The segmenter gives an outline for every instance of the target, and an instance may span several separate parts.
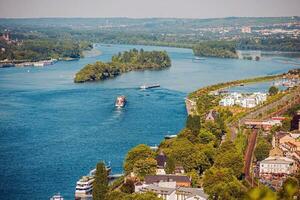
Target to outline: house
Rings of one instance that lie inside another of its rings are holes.
[[[243,98],[240,102],[241,107],[248,108],[252,108],[256,106],[257,105],[257,101],[255,97],[245,97],[247,98]]]
[[[242,27],[241,30],[242,33],[251,33],[252,32],[251,27],[247,27],[249,26],[245,27]]]
[[[208,199],[208,195],[204,193],[203,189],[201,188],[181,187],[176,186],[176,182],[172,181],[168,182],[162,182],[150,184],[136,185],[135,188],[135,192],[139,192],[142,193],[147,192],[151,192],[155,193],[159,197],[165,200],[204,200]]]
[[[296,162],[297,167],[297,171],[299,171],[300,169],[300,151],[296,151],[294,152],[293,152],[291,156],[293,160],[297,161]]]
[[[163,182],[172,182],[172,181],[176,182],[176,186],[185,187],[190,187],[191,185],[191,181],[189,177],[184,175],[149,175],[145,176],[145,184],[149,185],[151,184]]]
[[[177,175],[184,174],[185,172],[185,171],[182,165],[176,165],[175,168],[174,173]]]
[[[208,199],[208,195],[204,193],[203,189],[197,188],[192,188],[180,187],[176,189],[176,195],[177,199],[175,200],[204,200]]]
[[[175,192],[176,192],[175,188],[167,187],[162,187],[158,185],[154,184],[152,184],[141,188],[139,192],[143,193],[146,192],[152,192],[156,194],[157,194],[157,196],[165,200],[174,200],[176,199],[176,195]]]
[[[279,131],[281,132],[276,132],[272,139],[272,145],[273,147],[278,146],[279,146],[279,143],[280,139],[287,135],[289,135],[289,133],[287,132]]]
[[[220,100],[219,105],[222,106],[229,106],[238,105],[245,108],[252,108],[262,103],[267,100],[267,94],[265,93],[258,92],[250,94],[243,94],[235,92],[234,92]]]
[[[233,98],[229,96],[227,97],[226,97],[220,100],[219,105],[222,106],[233,106],[235,103],[234,98]]]
[[[294,142],[295,140],[295,138],[294,138],[289,134],[285,135],[283,137],[279,138],[279,145],[280,145],[290,142]]]
[[[270,150],[269,155],[270,156],[284,156],[284,153],[282,149],[277,146],[276,146]]]
[[[165,169],[167,158],[163,152],[160,152],[159,155],[156,156],[157,165],[156,174],[159,175],[164,175],[166,174]]]
[[[256,92],[254,93],[253,94],[253,98],[254,96],[256,100],[256,104],[260,104],[265,101],[267,100],[267,94],[266,93]]]
[[[260,176],[263,176],[269,174],[277,175],[281,175],[288,174],[286,175],[293,174],[297,169],[297,167],[294,160],[286,157],[276,156],[271,156],[260,162],[259,167],[260,165],[259,172]]]
[[[218,114],[217,111],[213,110],[210,110],[205,119],[206,121],[210,121],[214,122],[217,118]]]

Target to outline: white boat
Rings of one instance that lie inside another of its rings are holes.
[[[94,180],[94,176],[84,176],[78,181],[77,181],[76,185],[75,194],[75,198],[80,198],[91,197],[92,195],[93,184]]]
[[[87,176],[84,176],[79,179],[76,184],[75,195],[75,199],[91,199],[92,197],[93,183],[95,179],[96,169],[92,169]],[[110,164],[106,166],[106,171],[107,169],[108,174],[110,174],[111,170]]]
[[[145,85],[140,86],[140,89],[145,89],[143,90],[147,89],[159,87],[161,86],[158,84],[153,84],[149,85],[143,84]]]
[[[62,197],[59,193],[57,194],[55,194],[52,198],[51,196],[50,200],[64,200],[63,195]]]
[[[205,58],[197,57],[193,58],[196,60],[205,60]]]
[[[124,96],[118,96],[116,100],[115,106],[119,108],[124,107],[126,103],[126,97]]]
[[[158,150],[158,146],[156,145],[154,146],[150,146],[150,149],[153,151],[157,151]]]
[[[176,138],[178,136],[176,135],[167,135],[166,134],[165,139],[169,139]]]

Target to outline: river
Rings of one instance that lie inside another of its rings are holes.
[[[134,146],[140,143],[151,145],[159,144],[165,135],[177,133],[184,127],[186,115],[184,96],[200,87],[219,82],[258,76],[275,74],[285,72],[290,69],[299,67],[300,60],[295,58],[268,57],[259,61],[211,58],[204,60],[194,60],[191,49],[129,45],[95,45],[101,51],[101,55],[81,59],[77,61],[62,61],[46,67],[10,68],[0,69],[0,170],[0,199],[48,199],[55,193],[59,192],[67,199],[74,199],[75,182],[83,175],[87,174],[100,160],[110,161],[114,173],[122,173],[122,164],[127,151]],[[133,48],[151,50],[165,50],[171,55],[172,67],[161,71],[130,72],[113,79],[95,83],[73,84],[73,78],[76,72],[86,64],[98,60],[107,61],[117,52],[127,50]],[[115,110],[114,101],[118,95],[127,95],[128,103],[123,110]],[[144,83],[159,83],[162,87],[151,90],[141,91],[137,88]]]

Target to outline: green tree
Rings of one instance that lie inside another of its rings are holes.
[[[166,156],[171,157],[175,160],[175,162],[182,165],[186,171],[188,171],[192,168],[190,163],[191,159],[190,155],[194,153],[195,149],[194,150],[194,146],[188,139],[184,138],[177,138],[169,147],[168,149],[164,149],[165,154],[166,153],[169,152],[169,155]]]
[[[207,143],[213,142],[217,139],[216,138],[210,131],[203,129],[201,129],[199,135],[198,135],[200,143],[205,144],[209,144]]]
[[[99,162],[96,167],[95,179],[93,183],[93,199],[96,200],[104,200],[108,191],[108,173],[105,165],[104,162]]]
[[[171,174],[174,173],[175,169],[175,161],[172,157],[168,157],[166,163],[165,170],[167,174]]]
[[[197,171],[194,169],[190,172],[186,174],[190,177],[191,177],[191,181],[192,187],[201,187],[201,178]]]
[[[125,171],[127,174],[133,171],[134,166],[136,162],[140,160],[144,160],[147,158],[153,158],[154,160],[154,154],[150,147],[144,144],[140,144],[130,150],[127,154],[126,159],[125,157],[124,167]]]
[[[187,159],[188,159],[188,165],[186,165],[186,171],[189,172],[193,170],[193,169],[197,171],[200,175],[201,174],[207,169],[210,167],[211,167],[211,165],[207,157],[203,152],[199,151],[194,151],[193,153],[189,155]]]
[[[269,89],[269,94],[272,96],[277,94],[279,90],[277,87],[273,86],[272,85]]]
[[[153,158],[150,157],[145,159],[140,159],[136,161],[134,165],[133,172],[138,176],[143,179],[145,175],[154,175],[156,172],[157,165],[157,161]]]
[[[233,143],[234,142],[228,141],[225,142],[224,141],[218,150],[218,152],[215,157],[215,161],[214,166],[220,168],[229,168],[233,170],[233,174],[237,177],[239,177],[241,174],[244,166],[243,161],[243,154],[237,150],[237,149]]]
[[[198,134],[198,132],[201,126],[200,125],[200,117],[196,115],[196,116],[189,115],[186,122],[186,128],[190,129],[193,132],[197,134]]]
[[[105,199],[106,200],[124,200],[127,195],[127,194],[124,193],[119,191],[112,191],[108,193]]]
[[[278,193],[279,198],[283,200],[287,200],[300,199],[300,184],[298,179],[293,177],[288,177],[284,182],[281,189]]]
[[[272,146],[271,144],[262,137],[259,137],[258,140],[257,144],[255,148],[254,154],[257,160],[259,161],[263,160],[269,156],[269,151],[271,150]]]
[[[131,179],[126,179],[125,183],[122,185],[120,189],[122,192],[130,194],[134,192],[135,187],[134,185],[134,181]]]
[[[291,129],[291,118],[287,118],[282,121],[282,125],[280,129],[284,131],[290,131]]]
[[[234,175],[232,170],[227,168],[219,168],[213,167],[209,169],[204,173],[203,182],[203,187],[205,192],[209,195],[210,199],[221,200],[243,199],[245,193],[245,189],[244,187],[237,179]]]
[[[269,188],[265,186],[261,186],[258,188],[254,188],[247,192],[246,199],[247,200],[277,200],[276,193],[269,189]]]

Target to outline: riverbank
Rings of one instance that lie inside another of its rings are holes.
[[[35,199],[49,199],[54,193],[59,192],[67,199],[74,199],[74,190],[76,181],[100,160],[110,161],[114,173],[122,173],[122,169],[124,158],[129,149],[140,143],[146,143],[150,146],[158,145],[166,135],[177,133],[184,127],[187,116],[183,99],[190,93],[202,87],[232,80],[238,77],[242,79],[286,72],[294,67],[289,64],[280,64],[274,59],[263,60],[259,62],[230,59],[209,58],[200,62],[194,62],[192,51],[188,49],[146,46],[120,45],[102,45],[95,47],[101,50],[102,54],[96,57],[84,58],[74,62],[58,62],[48,67],[32,67],[29,73],[27,68],[4,68],[0,70],[0,112],[1,118],[0,122],[1,138],[0,156],[2,160],[0,167],[4,172],[0,178],[7,184],[0,186],[1,198],[8,199],[31,199],[33,194]],[[78,84],[73,83],[74,75],[85,65],[100,60],[104,62],[110,61],[111,57],[119,52],[127,51],[134,48],[149,51],[156,50],[167,51],[172,61],[172,67],[164,70],[133,71],[100,83]],[[114,110],[115,97],[125,94],[129,102],[123,110]],[[137,87],[145,83],[158,83],[162,86],[156,89],[140,91]],[[72,165],[72,173],[69,172]]]
[[[75,58],[65,57],[64,58],[54,59],[44,60],[34,61],[36,62],[20,60],[10,61],[0,61],[0,68],[15,67],[40,67],[52,65],[59,61],[70,61],[79,60],[79,58]]]
[[[244,169],[244,163],[246,166],[246,181],[250,179],[248,171],[250,163],[249,153],[246,153],[247,157],[245,164],[243,159],[247,145],[247,136],[240,128],[239,124],[234,127],[232,123],[233,119],[240,121],[245,114],[250,114],[254,113],[260,109],[259,114],[250,117],[265,117],[269,114],[275,115],[281,112],[276,112],[275,108],[279,110],[288,102],[299,103],[299,84],[286,91],[281,91],[277,94],[270,96],[265,103],[253,109],[246,109],[241,115],[237,115],[227,107],[220,109],[218,105],[218,99],[215,94],[217,89],[218,94],[220,89],[238,84],[247,84],[273,80],[281,78],[290,79],[299,79],[300,68],[296,70],[291,70],[286,73],[272,76],[267,76],[227,82],[205,87],[193,93],[197,95],[196,103],[187,99],[187,110],[193,104],[197,112],[193,112],[193,115],[188,115],[185,127],[178,133],[176,137],[166,138],[160,144],[155,155],[137,151],[142,146],[139,145],[129,151],[124,162],[125,170],[129,180],[134,173],[134,180],[138,180],[137,183],[145,176],[138,173],[140,169],[128,170],[127,166],[134,166],[143,160],[128,159],[134,155],[138,158],[143,157],[153,159],[158,153],[165,156],[165,160],[172,160],[163,169],[168,170],[168,174],[175,175],[175,166],[179,166],[184,169],[184,174],[191,177],[192,187],[203,187],[205,192],[212,198],[217,194],[218,197],[224,197],[228,190],[233,192],[229,196],[234,199],[240,199],[246,195],[249,190],[248,184],[242,176]],[[144,163],[147,167],[153,169],[145,175],[158,175],[156,170],[158,166]],[[238,128],[239,130],[234,137],[227,137],[232,135],[233,128]],[[214,185],[225,185],[220,192],[220,188]],[[225,174],[227,178],[219,178],[220,174]],[[147,148],[147,152],[152,150],[144,144],[143,148]],[[254,149],[254,145],[252,141],[252,149]],[[198,91],[202,91],[200,95]]]

